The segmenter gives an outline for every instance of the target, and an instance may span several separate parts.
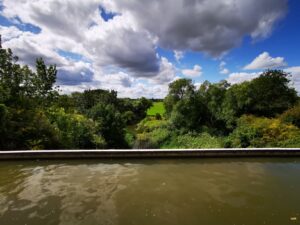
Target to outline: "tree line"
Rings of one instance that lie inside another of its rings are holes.
[[[117,92],[104,90],[87,90],[82,93],[73,93],[70,95],[63,95],[59,94],[59,87],[55,86],[57,71],[56,66],[53,65],[47,66],[42,58],[37,59],[34,71],[28,65],[22,65],[18,63],[18,57],[14,56],[10,49],[5,49],[0,46],[0,150],[7,150],[32,149],[78,149],[129,148],[126,129],[127,126],[138,122],[146,116],[146,110],[152,105],[151,101],[145,98],[137,99],[121,99],[117,98]]]
[[[249,147],[300,147],[300,110],[299,97],[296,91],[292,86],[290,79],[291,75],[280,70],[267,70],[255,79],[238,84],[231,85],[226,81],[222,81],[218,83],[211,83],[206,81],[197,89],[190,79],[180,79],[173,82],[169,85],[169,91],[164,100],[166,112],[164,121],[155,124],[155,119],[146,119],[141,122],[138,127],[139,132],[137,136],[137,147],[146,148],[188,148]]]
[[[86,90],[82,93],[76,92],[69,95],[60,94],[59,88],[56,84],[57,70],[55,65],[46,65],[42,58],[37,59],[34,69],[28,66],[18,63],[18,57],[13,54],[11,50],[2,48],[0,39],[0,150],[36,149],[94,149],[115,148],[204,148],[217,147],[300,147],[300,111],[299,96],[291,84],[290,75],[280,70],[267,70],[258,77],[250,81],[232,85],[226,81],[215,83],[205,82],[197,89],[191,79],[179,79],[169,84],[169,91],[167,96],[162,100],[118,98],[115,90]],[[165,115],[147,116],[147,111],[155,101],[164,101]]]

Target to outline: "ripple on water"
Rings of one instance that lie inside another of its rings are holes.
[[[214,224],[223,225],[236,224],[255,225],[265,223],[275,225],[296,223],[289,218],[298,216],[300,209],[300,197],[297,192],[300,187],[300,161],[295,159],[265,160],[227,160],[164,160],[125,163],[109,161],[108,163],[91,162],[83,164],[82,162],[70,162],[66,163],[44,162],[4,163],[0,165],[0,225],[7,225],[53,225],[132,224],[142,225],[163,224]]]

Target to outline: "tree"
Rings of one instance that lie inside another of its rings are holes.
[[[190,79],[179,79],[169,84],[169,92],[165,99],[164,98],[165,109],[166,107],[166,112],[169,116],[173,108],[177,102],[185,98],[188,98],[195,93],[195,87]]]
[[[232,85],[226,92],[224,98],[224,99],[221,105],[221,111],[222,115],[221,116],[226,125],[227,128],[231,130],[236,126],[236,122],[237,120],[241,115],[249,113],[250,111],[251,95],[249,87],[250,82],[242,82],[244,83]]]
[[[249,111],[248,113],[259,116],[273,117],[283,112],[294,105],[298,99],[296,90],[289,85],[290,81],[289,74],[283,71],[279,70],[267,70],[261,75],[257,78],[251,81],[249,85],[250,102]]]
[[[56,79],[56,66],[51,66],[47,67],[42,59],[36,60],[36,72],[32,71],[28,66],[21,66],[18,62],[18,57],[14,56],[10,49],[3,49],[0,41],[0,108],[1,125],[0,149],[22,149],[45,148],[58,148],[58,143],[57,132],[47,118],[44,112],[44,107],[52,103],[52,98],[58,94],[53,86]]]
[[[230,86],[230,84],[226,81],[222,81],[218,83],[214,84],[209,83],[211,82],[205,81],[200,87],[198,91],[197,90],[198,101],[202,102],[201,107],[202,107],[201,111],[202,111],[201,117],[206,119],[205,120],[203,124],[204,124],[209,127],[213,127],[217,129],[224,129],[224,124],[225,124],[222,112],[222,106],[227,91]]]
[[[124,129],[125,127],[125,123],[124,119],[121,114],[115,107],[115,106],[110,104],[106,105],[106,104],[99,103],[89,110],[88,114],[90,118],[91,118],[98,123],[98,134],[104,137],[105,140],[108,148],[126,148],[127,146],[125,139],[125,133]]]
[[[73,93],[72,96],[73,97],[79,111],[84,114],[88,113],[89,110],[95,106],[100,103],[103,104],[111,104],[115,106],[117,106],[118,102],[117,96],[117,92],[112,90],[113,91],[104,90],[100,89],[96,89],[94,90],[86,90],[82,93]]]
[[[267,70],[256,79],[238,84],[232,85],[227,91],[222,106],[222,117],[226,122],[227,127],[231,129],[235,127],[237,119],[244,114],[250,114],[258,116],[271,117],[275,117],[294,105],[298,100],[297,93],[294,88],[290,87],[289,74],[279,70]]]
[[[18,57],[14,56],[10,49],[6,49],[0,48],[0,98],[1,102],[8,106],[24,107],[33,104],[36,106],[42,106],[49,103],[58,93],[55,89],[54,84],[56,80],[57,71],[55,65],[51,65],[47,67],[44,62],[41,58],[36,60],[36,72],[34,72],[27,66],[22,66],[16,62],[18,62]]]

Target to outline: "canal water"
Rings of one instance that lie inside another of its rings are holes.
[[[195,225],[277,225],[300,224],[300,158],[289,158],[279,159],[274,159],[204,159],[162,160],[72,161],[24,161],[8,162],[0,161],[0,225],[118,225]]]

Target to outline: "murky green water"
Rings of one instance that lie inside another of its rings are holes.
[[[52,224],[69,225],[133,224],[140,225],[190,225],[194,224],[213,225],[257,225],[264,224],[277,225],[300,224],[300,159],[233,159],[158,160],[126,161],[80,161],[0,162],[0,225],[48,225]]]

